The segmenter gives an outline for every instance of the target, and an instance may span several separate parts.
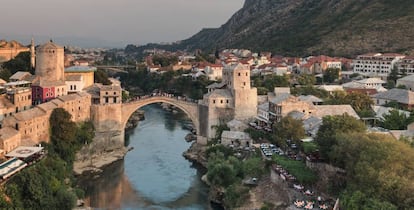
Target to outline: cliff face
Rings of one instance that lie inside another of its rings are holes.
[[[246,0],[244,6],[223,25],[219,28],[213,29],[204,29],[189,39],[181,41],[179,45],[175,46],[176,49],[198,49],[211,50],[223,48],[246,48],[258,51],[270,51],[277,54],[301,56],[312,54],[324,54],[344,56],[351,56],[368,52],[396,52],[412,54],[414,50],[414,2],[405,0]]]

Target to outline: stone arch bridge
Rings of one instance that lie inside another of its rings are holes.
[[[199,136],[200,124],[198,110],[198,104],[192,101],[188,101],[183,98],[178,97],[160,96],[148,96],[140,99],[128,102],[122,104],[122,112],[121,127],[124,131],[127,121],[131,117],[132,113],[144,106],[151,104],[158,103],[164,103],[172,105],[178,108],[184,112],[191,120],[195,128],[197,133],[197,137]]]

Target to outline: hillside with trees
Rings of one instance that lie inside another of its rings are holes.
[[[334,56],[351,56],[368,52],[395,52],[411,54],[414,52],[414,13],[413,15],[414,5],[411,1],[402,0],[277,0],[246,0],[244,6],[219,28],[212,28],[204,29],[190,38],[171,45],[161,45],[151,44],[133,49],[130,45],[129,49],[141,51],[145,49],[162,48],[170,50],[177,49],[200,49],[212,52],[217,49],[226,48],[246,48],[255,51],[269,51],[275,54],[279,54],[295,56],[302,56],[314,54],[326,54]]]

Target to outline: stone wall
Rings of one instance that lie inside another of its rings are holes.
[[[124,147],[124,129],[122,123],[122,110],[121,108],[122,104],[108,104],[104,105],[91,105],[91,119],[95,127],[95,137],[94,141],[97,145],[96,151],[107,150],[115,150]]]

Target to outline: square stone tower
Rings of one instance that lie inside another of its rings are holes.
[[[227,86],[227,87],[231,92],[233,96],[234,117],[235,119],[243,121],[257,116],[257,88],[252,88],[250,84],[250,71],[249,66],[238,63],[238,64],[224,67],[223,79]]]

